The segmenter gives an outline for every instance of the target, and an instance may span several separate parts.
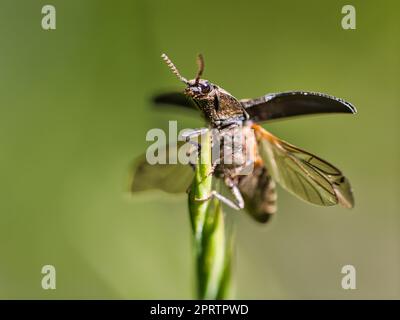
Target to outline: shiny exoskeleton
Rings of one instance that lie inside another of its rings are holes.
[[[191,80],[182,77],[176,67],[164,53],[163,58],[173,72],[186,86],[184,92],[174,92],[157,95],[154,100],[159,105],[165,104],[200,110],[213,134],[213,147],[217,146],[219,153],[214,159],[213,176],[222,179],[232,192],[235,200],[231,200],[214,191],[209,197],[215,196],[228,205],[237,209],[245,208],[258,222],[266,222],[276,210],[276,200],[275,181],[287,190],[303,200],[316,205],[327,206],[338,204],[347,208],[353,207],[354,201],[350,183],[339,169],[318,157],[279,139],[261,127],[258,123],[276,119],[310,114],[333,113],[357,113],[353,105],[339,98],[321,93],[298,91],[268,94],[255,99],[237,99],[228,92],[215,84],[201,78],[204,68],[203,56],[199,55],[198,60],[199,69],[195,78]],[[186,191],[185,185],[191,176],[187,173],[175,174],[185,170],[185,166],[152,166],[141,160],[135,168],[131,191],[138,191],[155,188],[171,192]],[[182,185],[175,181],[170,185],[166,180],[172,176],[181,177]],[[191,131],[187,137],[200,135],[205,128]]]

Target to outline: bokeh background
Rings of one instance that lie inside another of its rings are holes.
[[[236,225],[236,247],[233,297],[263,299],[315,299],[400,298],[399,130],[400,6],[397,1],[280,1],[200,1],[0,0],[0,298],[58,298],[109,298],[113,299],[194,298],[194,283],[190,226],[185,195],[171,197],[160,192],[151,192],[131,197],[126,194],[129,166],[132,160],[146,149],[145,133],[153,127],[167,128],[168,120],[178,120],[181,128],[202,126],[202,120],[176,109],[155,111],[148,99],[161,89],[183,88],[160,59],[160,52],[167,52],[186,77],[194,76],[196,53],[203,52],[206,64],[205,77],[225,88],[239,98],[256,97],[266,93],[300,89],[324,92],[347,99],[358,107],[358,115],[333,115],[294,119],[265,125],[271,132],[336,164],[351,180],[356,198],[356,208],[350,211],[338,207],[320,208],[301,202],[279,188],[279,214],[266,226],[257,225],[243,212],[226,212]],[[57,30],[47,31],[41,29],[41,7],[52,3],[57,9]],[[55,265],[57,272],[57,290],[41,289],[41,267],[47,264]],[[355,265],[357,272],[357,290],[341,289],[341,267],[348,264]],[[353,4],[357,11],[357,30],[343,30],[341,9],[344,4]]]

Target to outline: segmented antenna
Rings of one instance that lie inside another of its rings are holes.
[[[182,76],[181,75],[176,67],[173,63],[165,53],[164,52],[161,56],[162,58],[166,63],[171,70],[178,78],[180,80],[186,84],[188,84],[188,80]]]
[[[197,85],[204,70],[204,59],[202,54],[199,54],[197,58],[198,70],[195,80],[195,84]]]

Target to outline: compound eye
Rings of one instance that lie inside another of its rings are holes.
[[[203,82],[205,83],[200,83],[200,86],[202,93],[206,93],[210,92],[211,88],[208,82]]]

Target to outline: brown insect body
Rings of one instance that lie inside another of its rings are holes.
[[[191,98],[202,112],[204,117],[214,131],[213,138],[220,150],[218,159],[212,159],[218,163],[214,170],[214,176],[223,180],[226,186],[231,189],[234,195],[238,197],[237,206],[241,209],[245,206],[255,219],[265,223],[276,210],[276,198],[275,185],[258,155],[255,134],[251,127],[252,121],[248,119],[248,115],[240,101],[224,89],[204,79],[193,79],[188,82],[189,84],[184,93]]]
[[[157,96],[154,101],[158,104],[172,104],[192,109],[196,108],[200,110],[210,127],[214,129],[213,144],[218,146],[219,153],[215,160],[213,175],[223,180],[226,186],[230,189],[235,200],[231,201],[216,193],[214,194],[231,207],[238,209],[245,208],[258,222],[266,222],[276,210],[276,198],[275,181],[287,190],[303,200],[316,205],[327,206],[338,204],[349,209],[355,204],[350,185],[339,169],[316,156],[279,139],[258,125],[257,122],[306,114],[331,113],[335,112],[346,113],[356,113],[355,108],[348,102],[325,94],[299,91],[265,95],[259,98],[239,100],[223,89],[207,80],[200,78],[204,68],[204,61],[200,54],[198,59],[199,69],[195,78],[189,81],[182,77],[176,68],[165,54],[163,58],[177,77],[187,85],[183,93],[169,93]],[[141,163],[141,169],[135,171],[132,191],[147,190],[149,185],[144,186],[137,177],[141,178],[144,172],[152,172],[148,165]],[[152,183],[157,187],[166,185],[161,176]]]
[[[202,111],[205,118],[213,128],[219,128],[236,122],[243,121],[247,118],[247,114],[239,101],[229,93],[215,84],[213,84],[206,80],[198,79],[197,83],[195,79],[189,81],[189,86],[185,89],[184,93],[188,96],[193,99],[199,109]]]

